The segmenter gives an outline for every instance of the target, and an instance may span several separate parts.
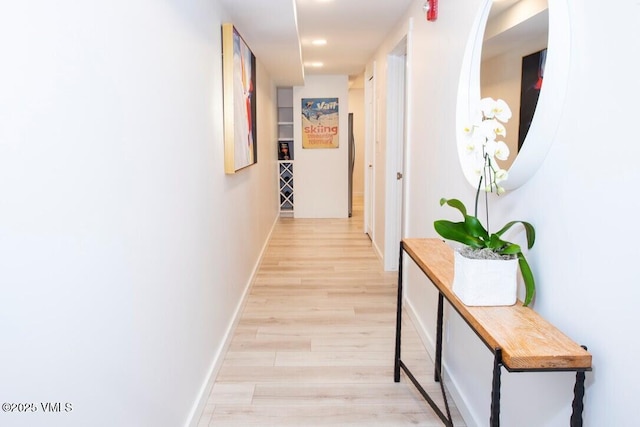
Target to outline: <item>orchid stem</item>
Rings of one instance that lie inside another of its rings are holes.
[[[475,204],[474,215],[477,219],[478,215],[478,206],[480,190],[481,189],[483,177],[481,175],[480,177],[478,187],[476,193],[475,200]]]
[[[489,218],[489,213],[488,196],[488,192],[485,192],[485,199],[486,217],[486,222],[487,226],[486,229],[488,234],[490,233]]]
[[[486,229],[488,233],[490,229],[489,224],[489,215],[488,196],[488,192],[492,190],[493,182],[492,171],[492,167],[490,159],[486,153],[484,154],[485,164],[484,171],[485,178],[485,182],[488,182],[489,188],[485,193],[485,203],[486,225]],[[479,186],[478,191],[481,190]],[[477,211],[476,216],[477,218]]]

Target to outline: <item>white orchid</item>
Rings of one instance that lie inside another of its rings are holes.
[[[474,132],[475,134],[480,136],[488,140],[494,140],[496,137],[495,129],[496,127],[495,123],[498,123],[492,119],[488,119],[479,123],[476,128]]]
[[[474,129],[474,125],[470,124],[463,126],[463,133],[468,136],[472,134]]]
[[[501,99],[495,100],[490,97],[486,97],[488,98],[483,98],[480,102],[480,107],[483,114],[485,118],[490,119],[496,118],[498,120],[502,122],[506,122],[511,119],[512,115],[511,111],[509,107],[505,101]]]
[[[508,171],[507,171],[504,169],[500,169],[496,171],[495,176],[495,182],[498,183],[504,181],[508,179]]]
[[[508,159],[510,152],[509,148],[504,141],[487,140],[485,147],[485,152],[489,157],[493,158],[497,158],[499,160],[503,161]],[[492,164],[495,164],[495,161],[492,160]]]
[[[465,151],[466,153],[471,155],[476,153],[479,151],[478,146],[474,140],[472,139],[470,139],[465,146]]]
[[[484,186],[479,186],[489,193],[495,191],[500,195],[506,190],[496,184],[507,179],[507,172],[497,166],[496,159],[502,161],[507,160],[510,154],[510,150],[504,141],[496,139],[506,137],[506,129],[503,123],[507,122],[512,116],[511,110],[505,101],[501,99],[495,100],[489,97],[482,99],[470,125],[464,126],[463,131],[467,138],[467,142],[464,150],[472,157],[473,169],[484,182]]]
[[[496,147],[494,151],[494,156],[499,160],[503,160],[501,161],[507,160],[510,154],[510,152],[509,148],[504,141],[497,141],[496,143]]]

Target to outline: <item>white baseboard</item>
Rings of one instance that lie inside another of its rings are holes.
[[[384,263],[384,258],[382,253],[376,243],[373,239],[372,240],[370,235],[370,238],[372,242],[372,247],[374,250],[374,252],[380,261]]]
[[[227,351],[233,338],[234,333],[247,300],[250,291],[263,258],[267,247],[279,218],[280,217],[276,217],[269,233],[261,250],[260,254],[235,310],[224,337],[223,343],[216,353],[206,378],[198,394],[198,397],[189,414],[185,427],[197,427],[223,362]]]

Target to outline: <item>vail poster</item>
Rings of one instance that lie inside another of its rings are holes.
[[[339,144],[338,130],[339,117],[338,98],[302,98],[302,148],[338,148]]]

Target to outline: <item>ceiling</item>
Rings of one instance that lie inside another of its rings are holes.
[[[482,50],[482,56],[483,60],[512,51],[528,49],[532,52],[538,50],[547,45],[549,28],[549,16],[547,2],[543,0],[494,0],[488,19]]]
[[[278,86],[293,86],[304,85],[304,75],[325,74],[337,74],[355,76],[362,74],[366,65],[387,35],[396,25],[413,0],[221,0],[236,28],[258,59],[266,68]],[[323,46],[314,46],[311,41],[322,38],[328,42]],[[322,62],[323,66],[318,68],[307,65],[313,62]]]
[[[258,59],[266,68],[277,86],[304,86],[304,76],[319,74],[331,74],[348,75],[352,78],[362,77],[366,65],[388,34],[398,23],[409,7],[422,7],[422,2],[414,0],[220,0],[229,15],[230,19]],[[498,15],[517,3],[532,3],[537,0],[493,0],[491,16]],[[523,43],[522,35],[512,30],[507,37],[497,38],[492,43],[501,45],[490,47],[496,50],[504,49],[503,43]],[[311,41],[321,38],[328,42],[323,46],[314,46]],[[322,62],[323,66],[319,68],[309,66],[313,62]],[[544,27],[546,18],[538,22]]]

